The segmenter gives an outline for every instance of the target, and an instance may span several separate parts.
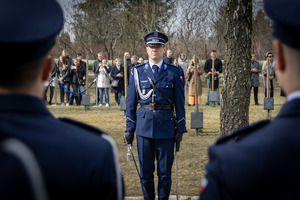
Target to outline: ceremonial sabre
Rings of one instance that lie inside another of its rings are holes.
[[[142,181],[139,170],[138,169],[135,158],[133,154],[132,147],[131,149],[131,144],[127,144],[127,141],[124,135],[124,140],[125,144],[129,145],[128,146],[127,157],[127,161],[130,161],[130,157],[129,150],[130,152],[132,157],[137,171],[138,175],[139,176],[142,188],[143,195],[144,194],[145,194],[147,199],[148,200],[149,200],[149,198],[147,194],[146,190],[142,182]]]

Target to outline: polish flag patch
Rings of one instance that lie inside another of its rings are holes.
[[[200,194],[204,194],[202,193],[204,192],[207,185],[208,185],[208,181],[206,177],[205,177],[201,180],[200,193]]]
[[[183,78],[184,77],[180,76],[180,79],[183,80]]]

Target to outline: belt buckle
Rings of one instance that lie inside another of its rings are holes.
[[[151,102],[153,103],[150,103],[150,104],[151,109],[154,113],[156,109],[156,104],[157,106],[156,102]]]

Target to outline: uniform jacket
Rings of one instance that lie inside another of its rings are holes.
[[[216,145],[209,148],[209,164],[206,166],[207,172],[206,178],[202,182],[205,187],[202,187],[202,193],[200,199],[204,200],[208,199],[212,200],[221,199],[241,199],[248,200],[252,199],[261,200],[270,199],[274,200],[285,199],[300,199],[300,192],[298,188],[300,187],[300,172],[299,168],[300,164],[300,136],[299,132],[300,114],[300,99],[295,99],[284,104],[277,117],[271,121],[263,121],[240,130],[227,137],[219,139]],[[225,142],[231,136],[246,135],[236,142]]]
[[[113,149],[115,149],[111,143],[104,138],[109,137],[97,129],[82,123],[67,119],[61,120],[55,119],[47,109],[43,101],[35,97],[23,95],[0,95],[0,130],[1,136],[16,138],[28,146],[33,152],[39,164],[44,178],[49,199],[116,199],[117,192],[121,174],[117,170],[119,164],[115,160],[118,156],[114,156]],[[21,166],[16,173],[10,177],[9,173],[14,171],[17,167],[16,163],[21,163],[17,160],[6,162],[1,156],[0,175],[0,199],[34,199],[32,198],[25,198],[31,195],[31,191],[28,185],[28,181]],[[2,197],[6,195],[11,198]]]
[[[267,88],[266,82],[267,66],[267,62],[266,60],[263,64],[262,71],[263,77],[262,75],[263,79],[262,77],[263,81],[263,87],[266,88]],[[274,76],[274,77],[276,76],[275,71],[275,62],[273,59],[273,62],[269,62],[269,74],[270,76]],[[274,89],[276,85],[276,78],[274,78],[271,82],[272,82]],[[270,81],[268,81],[269,85],[270,86]]]
[[[251,87],[259,87],[259,73],[261,72],[261,68],[258,61],[254,60],[255,61],[251,62]],[[253,71],[255,68],[259,70],[256,72]]]
[[[182,73],[178,67],[170,64],[163,63],[156,79],[154,76],[149,63],[137,65],[134,67],[130,76],[130,82],[127,90],[126,107],[126,123],[127,127],[126,131],[135,131],[136,134],[140,136],[156,139],[160,139],[173,138],[175,133],[174,122],[174,118],[172,110],[157,110],[154,112],[144,108],[140,108],[136,111],[138,103],[144,104],[148,104],[152,102],[152,98],[157,104],[170,104],[167,100],[156,91],[152,87],[147,77],[147,76],[151,79],[158,89],[168,97],[174,101],[176,114],[178,123],[177,128],[177,132],[186,133],[185,111],[184,106],[185,101],[184,96],[184,89]],[[155,97],[153,94],[154,91]]]
[[[111,87],[111,93],[122,93],[124,90],[124,68],[121,64],[119,71],[117,67],[118,66],[113,66],[111,70],[111,77],[116,80],[119,80],[119,84],[118,87],[114,88],[115,87]],[[123,75],[122,79],[121,77],[117,77],[117,74],[119,73],[123,74]]]
[[[195,96],[195,85],[194,66],[190,66],[193,67],[187,70],[187,75],[191,76],[190,77],[189,94],[191,96]],[[198,76],[197,79],[198,83],[196,84],[198,84],[197,89],[198,89],[197,91],[198,95],[202,95],[202,85],[201,76],[203,73],[202,68],[199,64],[197,68],[198,74],[197,72]]]

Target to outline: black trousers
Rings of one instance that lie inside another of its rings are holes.
[[[274,89],[273,84],[271,79],[270,81],[270,87],[271,85],[270,90],[270,97],[273,97],[274,93]],[[267,97],[267,89],[265,89],[265,97]]]
[[[258,87],[250,87],[253,88],[254,94],[254,99],[255,103],[258,103]]]

